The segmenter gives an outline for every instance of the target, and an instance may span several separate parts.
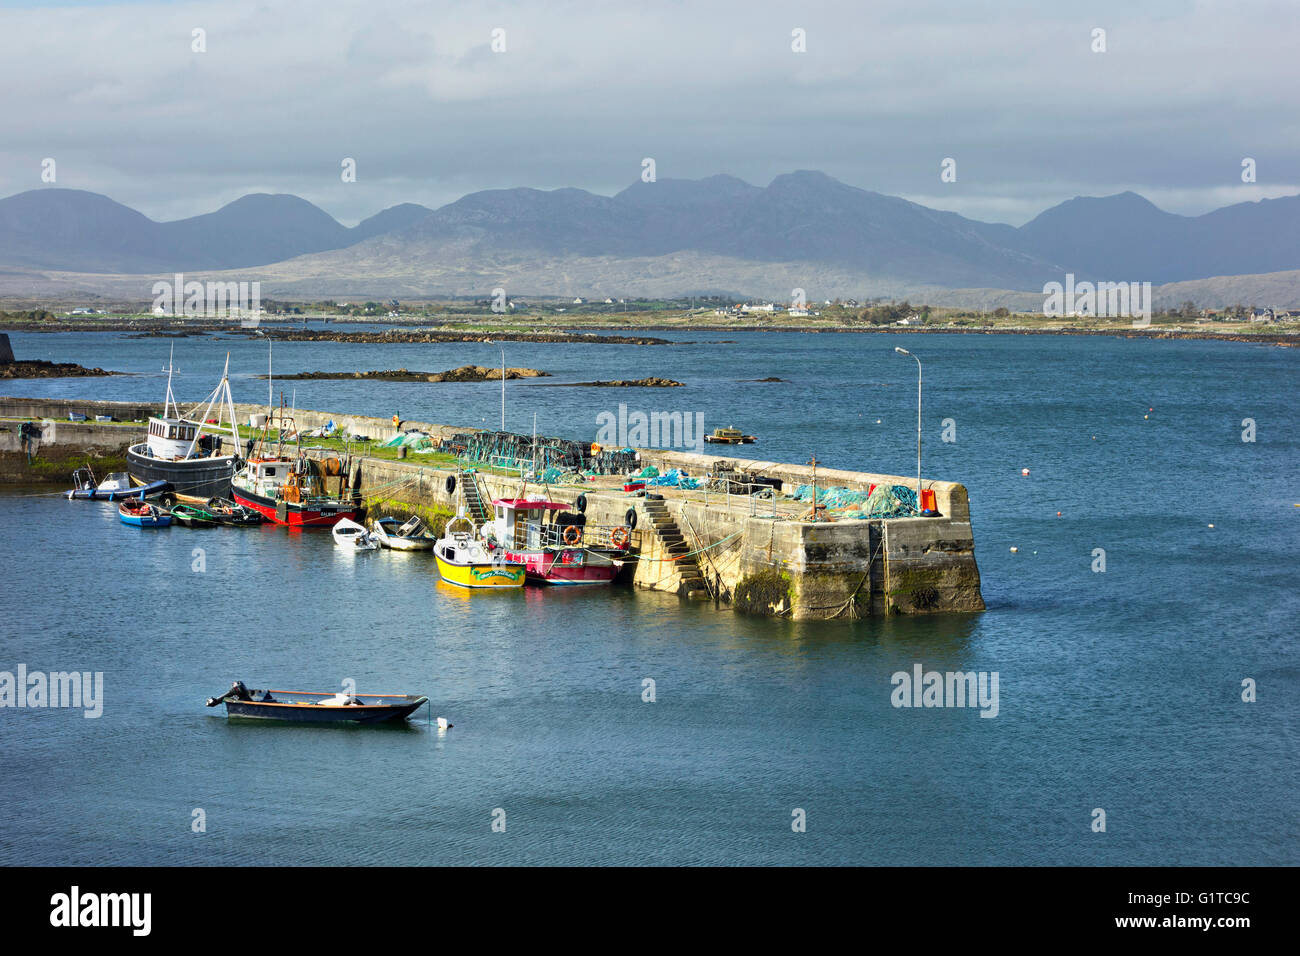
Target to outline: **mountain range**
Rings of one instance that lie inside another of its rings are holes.
[[[915,289],[994,289],[1034,291],[1072,271],[1079,280],[1177,282],[1300,269],[1300,196],[1240,203],[1194,217],[1170,214],[1133,192],[1099,198],[1078,197],[1054,206],[1021,227],[983,222],[842,183],[822,173],[800,170],[758,187],[731,176],[636,183],[611,197],[569,187],[547,191],[525,188],[478,191],[435,210],[409,203],[388,208],[349,229],[305,199],[289,195],[250,194],[208,214],[161,223],[97,193],[50,187],[0,199],[0,266],[14,279],[42,272],[128,276],[163,273],[258,270],[242,278],[278,281],[288,290],[341,291],[387,280],[402,294],[486,294],[493,283],[509,280],[517,293],[538,295],[579,293],[680,295],[721,291],[757,291],[770,280],[772,296],[787,297],[794,282],[813,296]]]

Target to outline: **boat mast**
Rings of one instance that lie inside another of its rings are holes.
[[[165,419],[169,417],[169,413],[174,411],[177,419],[181,418],[180,413],[175,401],[171,385],[173,368],[174,344],[171,344],[169,352],[169,365],[167,370],[168,374],[164,406],[163,417]]]

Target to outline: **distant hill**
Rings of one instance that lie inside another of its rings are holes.
[[[1017,230],[1021,248],[1084,276],[1119,281],[1132,278],[1160,283],[1242,274],[1269,273],[1300,268],[1300,196],[1236,204],[1193,218],[1164,212],[1136,193],[1128,192],[1104,198],[1078,197],[1051,208]]]
[[[986,223],[842,183],[817,171],[797,171],[758,187],[731,176],[635,183],[612,197],[575,189],[499,189],[472,193],[435,210],[409,203],[391,207],[348,229],[308,201],[289,195],[250,194],[207,215],[161,224],[103,196],[78,190],[41,189],[0,200],[0,273],[29,270],[136,275],[182,271],[255,270],[296,290],[347,291],[393,284],[393,295],[483,294],[507,279],[520,294],[680,295],[742,289],[784,300],[796,286],[812,297],[890,295],[899,290],[1037,290],[1072,271],[1078,280],[1149,281],[1156,285],[1209,280],[1225,295],[1229,278],[1300,270],[1300,196],[1238,204],[1193,218],[1164,212],[1136,193],[1068,200],[1021,227]],[[1288,297],[1286,279],[1270,280],[1269,291]],[[1256,299],[1238,284],[1232,294]]]
[[[349,229],[310,202],[287,194],[248,194],[210,213],[162,224],[104,196],[81,190],[51,188],[30,191],[0,200],[0,265],[76,272],[139,273],[243,268],[278,262],[302,255],[346,247],[387,231],[408,227],[431,211],[414,203],[392,207]]]

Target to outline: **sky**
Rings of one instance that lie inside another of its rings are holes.
[[[1018,225],[1069,197],[1135,190],[1169,211],[1193,216],[1230,203],[1300,193],[1300,1],[1245,2],[980,2],[674,2],[439,2],[435,0],[223,0],[219,3],[0,2],[0,197],[49,185],[98,191],[162,221],[207,212],[250,192],[288,192],[309,199],[347,225],[401,201],[436,207],[483,188],[572,186],[610,195],[640,178],[647,157],[659,178],[698,178],[725,172],[760,186],[795,169],[817,169],[850,184],[980,219]],[[1242,182],[1242,161],[1255,160],[1256,183]],[[356,160],[356,182],[343,182],[343,160]],[[941,180],[944,159],[955,160],[956,181]],[[42,182],[45,159],[54,159],[55,183]],[[203,30],[204,51],[195,50],[194,30]]]

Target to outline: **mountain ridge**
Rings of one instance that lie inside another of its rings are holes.
[[[841,182],[816,170],[797,170],[777,176],[764,188],[724,173],[696,180],[638,181],[609,197],[573,187],[545,190],[521,187],[473,192],[433,210],[413,202],[391,206],[348,228],[314,204],[291,194],[250,193],[208,213],[162,223],[96,192],[48,187],[0,199],[0,269],[127,275],[159,272],[264,269],[274,273],[326,273],[349,277],[389,274],[487,275],[533,261],[602,262],[607,286],[638,285],[659,260],[796,265],[814,273],[826,270],[888,285],[1035,290],[1071,271],[1080,280],[1173,282],[1300,269],[1300,196],[1232,204],[1196,217],[1168,213],[1133,191],[1102,197],[1077,196],[1051,207],[1020,227],[984,222]],[[703,285],[737,288],[747,268],[710,278]]]

